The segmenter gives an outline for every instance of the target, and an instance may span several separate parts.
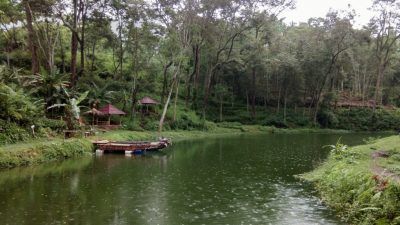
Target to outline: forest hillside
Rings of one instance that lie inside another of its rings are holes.
[[[397,108],[400,104],[400,63],[399,59],[400,15],[399,1],[376,0],[372,6],[371,20],[367,26],[361,28],[353,26],[355,11],[328,11],[325,18],[310,18],[307,23],[287,24],[283,22],[281,12],[295,7],[294,1],[288,0],[181,1],[167,0],[0,0],[0,143],[10,143],[31,138],[31,129],[36,129],[36,135],[51,135],[66,129],[76,129],[80,126],[92,124],[94,117],[88,111],[101,108],[109,103],[128,114],[122,117],[111,116],[110,121],[116,123],[122,122],[123,129],[134,130],[195,130],[208,130],[217,125],[226,127],[253,124],[288,128],[299,127],[312,127],[357,130],[392,130],[400,128],[400,112]],[[140,103],[141,98],[148,96],[159,104],[147,106]]]

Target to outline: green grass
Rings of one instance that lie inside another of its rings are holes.
[[[11,168],[20,166],[24,166],[37,164],[81,156],[92,152],[93,147],[91,141],[84,139],[72,139],[68,140],[58,139],[54,139],[50,141],[40,140],[33,141],[35,142],[17,144],[1,146],[0,149],[0,168]]]
[[[166,131],[161,134],[164,137],[170,138],[174,141],[178,141],[186,139],[202,138],[211,136],[220,135],[227,135],[240,134],[246,131],[239,129],[218,127],[208,131],[188,131],[184,130],[178,131]],[[104,139],[116,141],[123,140],[154,140],[159,137],[159,133],[155,131],[133,131],[121,130],[112,131],[103,133],[90,138],[96,140]],[[257,129],[253,129],[246,132],[264,132],[263,130]]]
[[[277,128],[269,126],[255,125],[243,125],[239,123],[235,122],[232,123],[226,122],[219,124],[215,124],[213,128],[206,131],[197,130],[191,131],[183,130],[169,131],[161,132],[163,137],[171,138],[173,141],[177,141],[185,139],[201,138],[219,135],[230,135],[246,133],[342,133],[349,132],[344,130],[322,129],[303,128],[295,129],[287,129]],[[159,135],[159,133],[155,131],[137,131],[119,130],[102,133],[90,138],[96,140],[106,139],[115,141],[122,140],[150,140],[156,139]]]
[[[349,148],[345,154],[339,156],[331,154],[329,158],[325,163],[315,170],[300,177],[314,183],[322,198],[325,203],[336,210],[345,222],[353,224],[400,224],[400,184],[396,177],[390,176],[383,174],[375,174],[374,166],[377,166],[391,170],[398,174],[398,162],[394,163],[400,153],[400,136],[392,136],[385,138],[369,142],[367,144]],[[392,155],[388,158],[378,158],[375,163],[372,154],[376,150],[389,152]]]

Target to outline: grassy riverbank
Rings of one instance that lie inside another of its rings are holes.
[[[38,164],[80,156],[91,153],[93,148],[92,144],[89,140],[83,139],[75,139],[65,140],[57,138],[50,140],[44,140],[36,141],[28,143],[24,143],[0,146],[0,168],[11,168],[21,166],[25,166],[34,164]]]
[[[333,149],[329,158],[325,163],[315,170],[302,176],[306,180],[314,182],[324,202],[337,211],[344,221],[353,224],[400,224],[400,136],[392,136],[376,140],[367,140],[366,144],[346,149],[342,144],[338,143]]]

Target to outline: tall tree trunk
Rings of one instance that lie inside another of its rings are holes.
[[[163,112],[159,122],[159,135],[160,137],[163,129],[163,126],[167,110],[168,110],[168,106],[170,101],[173,90],[174,84],[175,86],[175,81],[173,81],[171,85],[171,87],[166,101],[164,105]]]
[[[137,100],[137,94],[139,89],[139,85],[137,85],[138,74],[139,69],[138,64],[138,38],[137,33],[135,28],[134,32],[135,31],[134,39],[135,38],[134,44],[135,42],[134,49],[133,59],[134,65],[134,71],[133,82],[134,80],[133,86],[134,90],[132,96],[132,108],[131,110],[132,116],[130,117],[134,118],[135,114],[135,108]],[[122,61],[120,65],[122,68]],[[148,111],[148,108],[147,109]]]
[[[254,67],[252,70],[252,85],[251,106],[251,115],[253,120],[255,120],[256,116],[256,70]]]
[[[281,87],[279,87],[278,96],[277,105],[277,109],[276,113],[279,114],[280,112],[280,108],[281,94]]]
[[[65,72],[65,52],[62,40],[62,37],[61,32],[62,32],[60,29],[59,40],[60,47],[61,59],[61,65],[60,72],[63,73]]]
[[[196,103],[197,99],[198,91],[198,85],[199,81],[198,81],[200,76],[200,72],[201,54],[201,48],[199,47],[197,54],[198,61],[196,65],[196,71],[193,82],[193,90],[192,99],[192,103]]]
[[[11,51],[9,47],[7,46],[5,47],[6,59],[7,66],[9,69],[10,65],[10,53]]]
[[[286,119],[287,107],[287,90],[285,90],[284,99],[284,104],[283,119],[284,123],[286,123]]]
[[[374,97],[373,111],[375,111],[378,104],[379,105],[380,103],[380,99],[382,94],[381,89],[381,82],[383,75],[384,68],[383,67],[381,61],[378,66],[377,77],[375,88]]]
[[[123,68],[123,53],[124,55],[123,48],[122,31],[122,21],[120,21],[119,30],[119,42],[120,40],[119,47],[119,77],[122,78]],[[122,20],[121,18],[120,20]]]
[[[134,83],[132,87],[131,100],[132,104],[131,105],[131,119],[134,119],[135,118],[136,108],[135,109],[137,102],[137,95],[139,88],[136,84],[136,79],[134,79]]]
[[[82,75],[83,75],[85,68],[85,34],[86,16],[86,7],[83,0],[80,0],[80,9],[82,17],[81,35],[80,42],[80,62],[81,66],[79,74]]]
[[[189,75],[187,85],[187,89],[185,102],[186,108],[188,108],[189,102],[189,101],[191,94],[192,84],[195,77],[193,77],[197,74],[199,61],[199,45],[197,44],[193,47],[194,59],[194,63],[193,72]]]
[[[177,121],[176,120],[177,108],[177,103],[179,95],[179,91],[180,81],[179,75],[178,75],[176,87],[174,102],[174,107],[173,118],[173,122]]]
[[[94,40],[93,42],[91,56],[92,60],[91,65],[91,69],[89,70],[94,71],[95,56],[96,41]]]
[[[168,108],[172,93],[175,85],[177,81],[177,76],[180,70],[181,62],[179,62],[178,66],[174,74],[171,85],[169,93],[166,101],[164,105],[163,111],[159,122],[159,128],[158,132],[160,137],[163,129],[163,126],[165,118]]]
[[[219,118],[220,122],[222,122],[223,118],[223,97],[221,94],[220,99],[220,103]]]
[[[165,97],[168,84],[168,80],[167,75],[168,69],[173,63],[174,62],[170,61],[164,65],[163,74],[163,86],[161,96],[161,104],[164,104],[164,99]]]
[[[215,67],[211,69],[209,73],[209,76],[206,78],[205,83],[206,84],[204,97],[203,104],[203,118],[205,121],[207,109],[208,105],[208,102],[211,91],[211,85],[212,81],[215,71],[216,67]]]
[[[246,110],[248,114],[249,112],[249,94],[247,88],[246,90]]]
[[[265,96],[263,97],[264,103],[264,108],[267,113],[267,100]]]
[[[39,60],[37,51],[37,46],[35,40],[35,32],[33,26],[32,12],[28,0],[23,0],[26,17],[27,22],[28,40],[28,44],[30,51],[31,55],[32,69],[32,73],[34,74],[38,74],[39,72]]]
[[[347,49],[345,48],[341,50],[339,50],[334,54],[332,54],[329,66],[327,71],[322,79],[321,87],[317,88],[317,92],[315,104],[315,108],[313,116],[314,125],[318,124],[317,123],[317,115],[319,110],[320,102],[324,88],[325,88],[327,81],[327,80],[331,74],[334,66],[341,52],[342,52]]]
[[[78,9],[77,0],[73,0],[73,15],[72,28],[73,28],[71,31],[72,35],[71,40],[71,62],[70,68],[71,71],[70,84],[72,88],[76,83],[77,79],[77,59],[78,43],[77,24]]]

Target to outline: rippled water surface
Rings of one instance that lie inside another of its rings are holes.
[[[162,153],[130,157],[122,155],[107,155],[70,160],[60,163],[0,172],[0,224],[172,224],[297,224],[341,224],[332,211],[322,205],[309,185],[298,181],[294,175],[309,171],[325,159],[328,153],[322,146],[334,143],[342,135],[342,141],[350,145],[359,144],[370,134],[263,134],[201,139],[177,143]]]

